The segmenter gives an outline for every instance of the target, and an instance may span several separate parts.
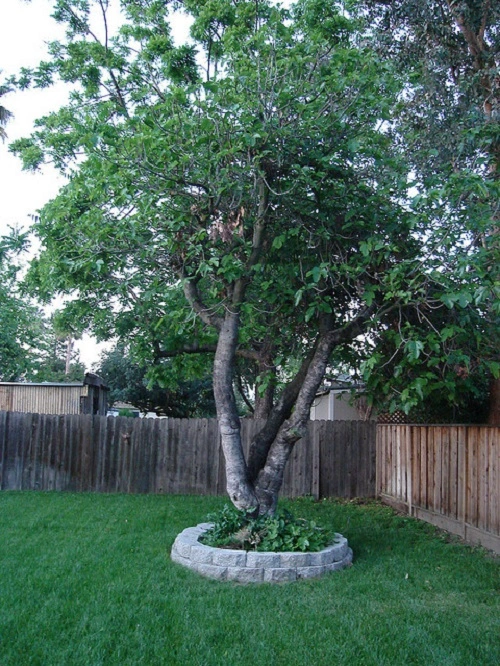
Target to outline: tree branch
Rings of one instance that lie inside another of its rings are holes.
[[[218,330],[222,327],[223,319],[219,316],[214,314],[202,301],[195,280],[188,278],[183,273],[183,288],[185,296],[192,308],[204,323]]]
[[[186,344],[178,348],[169,350],[165,349],[161,349],[159,341],[153,341],[153,347],[156,360],[164,358],[173,358],[185,354],[215,353],[217,347],[216,344],[201,344],[196,341],[190,344]],[[258,362],[262,360],[262,355],[257,351],[249,349],[237,349],[235,353],[237,357],[249,359]]]
[[[242,383],[241,376],[238,374],[236,378],[236,385],[240,394],[241,397],[245,403],[247,407],[251,413],[254,413],[254,408],[244,390]]]
[[[154,340],[153,344],[155,359],[156,360],[164,358],[173,358],[185,354],[215,353],[216,349],[216,344],[199,344],[197,341],[191,344],[187,344],[180,348],[171,350],[160,349],[160,344]]]
[[[266,217],[269,200],[269,190],[263,176],[259,178],[258,187],[258,192],[259,202],[256,221],[253,229],[252,250],[245,266],[246,270],[245,276],[237,280],[234,286],[232,301],[233,305],[237,306],[242,303],[249,280],[248,276],[252,267],[256,265],[263,248],[264,233],[266,222]]]

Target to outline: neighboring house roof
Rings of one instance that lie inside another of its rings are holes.
[[[32,382],[0,382],[0,386],[21,386],[52,387],[82,387],[84,384],[81,382],[38,382],[40,383]]]
[[[101,378],[91,373],[86,373],[82,382],[27,382],[23,381],[11,382],[0,382],[0,386],[19,386],[54,387],[81,387],[86,385],[95,386],[107,391],[109,389]]]
[[[344,381],[340,380],[330,384],[326,386],[321,387],[316,394],[318,396],[327,394],[332,391],[337,392],[345,392],[353,390],[361,390],[365,388],[364,384],[360,382]]]
[[[140,411],[139,408],[138,408],[130,403],[118,401],[118,402],[113,403],[113,405],[109,408],[112,409],[128,409]]]

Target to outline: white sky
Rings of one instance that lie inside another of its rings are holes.
[[[1,103],[14,114],[6,129],[8,137],[4,144],[0,143],[0,235],[8,233],[9,227],[19,227],[25,230],[31,225],[31,216],[53,197],[64,182],[52,167],[47,166],[40,172],[34,174],[22,171],[20,160],[7,151],[9,142],[16,139],[29,136],[33,129],[35,119],[57,109],[66,102],[66,91],[62,84],[43,90],[30,90],[12,93],[2,98]],[[47,59],[46,43],[64,38],[64,29],[50,17],[53,4],[52,0],[1,0],[2,18],[0,22],[0,81],[4,81],[7,76],[18,73],[21,67],[35,66],[42,60]],[[83,340],[77,343],[81,359],[88,369],[98,360],[99,353],[106,346],[98,345],[90,336],[84,336]],[[186,24],[177,24],[176,31],[181,39],[185,39],[187,32]],[[118,9],[119,0],[111,0],[110,4]]]
[[[64,103],[64,90],[60,87],[52,90],[16,92],[2,98],[2,104],[14,114],[6,129],[8,138],[4,144],[0,144],[0,181],[1,195],[0,218],[0,233],[6,233],[9,226],[29,227],[30,217],[54,195],[63,181],[55,174],[54,170],[47,167],[42,174],[30,174],[22,171],[20,160],[8,152],[8,143],[13,140],[30,134],[35,119]],[[41,59],[46,58],[45,42],[62,37],[62,30],[50,17],[50,0],[34,0],[29,4],[21,0],[2,0],[2,20],[0,24],[0,65],[2,79],[8,75],[17,73],[22,66],[35,66]]]

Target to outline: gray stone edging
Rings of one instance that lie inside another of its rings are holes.
[[[205,576],[223,581],[229,580],[242,583],[259,582],[279,582],[318,577],[330,572],[339,570],[348,566],[352,563],[353,554],[346,538],[339,534],[335,534],[335,543],[318,552],[283,552],[279,553],[235,550],[210,547],[199,542],[200,535],[211,527],[211,523],[201,523],[194,527],[186,528],[175,539],[171,552],[172,560]]]

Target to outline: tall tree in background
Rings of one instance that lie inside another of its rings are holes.
[[[118,345],[113,349],[102,354],[99,365],[96,371],[105,382],[109,389],[108,399],[111,406],[117,402],[127,402],[138,408],[144,413],[151,412],[176,418],[195,418],[212,417],[216,414],[211,377],[206,377],[199,379],[181,379],[176,381],[173,386],[159,385],[159,378],[153,383],[147,379],[147,368],[144,362],[140,364],[131,357],[129,350],[122,345]]]
[[[82,382],[86,370],[79,361],[78,354],[73,352],[69,366],[69,372],[66,372],[66,344],[61,341],[54,315],[48,318],[40,306],[23,292],[19,276],[23,268],[23,252],[28,242],[27,235],[13,230],[9,236],[0,238],[0,381],[12,382],[17,381],[54,382],[75,381]]]
[[[67,327],[62,327],[57,312],[44,320],[44,333],[42,345],[42,354],[39,362],[35,367],[30,379],[39,382],[82,382],[86,371],[85,367],[80,361],[79,353],[74,348],[74,336],[68,332]]]
[[[365,4],[379,49],[380,56],[398,64],[407,75],[408,82],[397,123],[398,131],[414,170],[420,199],[419,208],[422,214],[456,216],[472,232],[471,241],[474,246],[463,259],[462,274],[476,289],[464,291],[459,282],[447,303],[468,306],[449,310],[446,330],[449,358],[443,358],[441,365],[460,378],[456,386],[472,381],[475,385],[490,376],[490,407],[488,420],[492,424],[500,424],[500,250],[499,223],[500,173],[500,3],[487,0],[420,0],[389,2],[371,0]]]
[[[40,347],[43,336],[43,314],[35,305],[27,302],[21,297],[17,280],[19,269],[16,260],[17,251],[24,241],[19,234],[13,233],[9,238],[0,238],[0,381],[15,381],[30,376],[40,359]]]
[[[36,80],[46,86],[57,76],[76,85],[69,106],[39,121],[35,135],[14,144],[26,167],[33,168],[50,158],[71,180],[45,208],[36,227],[44,249],[32,266],[29,280],[43,296],[69,292],[76,297],[67,310],[99,334],[129,339],[137,355],[197,366],[205,353],[213,354],[213,386],[226,464],[228,494],[236,506],[265,513],[274,511],[287,459],[305,430],[311,405],[333,354],[349,358],[353,347],[369,347],[376,336],[400,318],[445,308],[461,278],[452,268],[461,264],[470,233],[454,215],[442,220],[412,212],[407,201],[408,169],[391,128],[406,81],[370,48],[358,25],[336,2],[301,0],[289,12],[266,1],[186,1],[180,4],[192,19],[192,43],[176,47],[171,37],[169,11],[176,4],[158,0],[125,0],[121,3],[128,22],[111,38],[106,21],[106,4],[72,0],[57,0],[54,16],[68,27],[68,43],[50,45],[52,59],[36,72]],[[253,362],[266,423],[253,440],[247,460],[243,454],[234,382],[239,362]],[[422,343],[410,330],[397,343],[408,363],[421,356]],[[105,28],[94,29],[89,11],[91,3],[101,8]],[[25,72],[19,83],[29,86],[30,72]],[[423,390],[416,377],[412,391]]]
[[[5,107],[0,103],[0,138],[3,142],[7,135],[5,130],[5,126],[12,117],[12,113]],[[9,85],[4,84],[0,84],[0,100],[5,95],[12,91]],[[0,72],[1,75],[1,69]]]

